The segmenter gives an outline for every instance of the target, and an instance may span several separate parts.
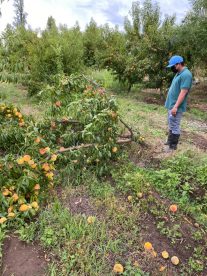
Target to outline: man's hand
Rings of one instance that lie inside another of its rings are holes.
[[[178,108],[185,98],[188,92],[188,89],[181,89],[179,96],[176,103],[175,102],[175,106],[172,108],[171,113],[174,117],[176,116]]]
[[[171,109],[171,114],[175,117],[177,113],[177,109],[179,109],[177,107],[173,107],[172,111]]]

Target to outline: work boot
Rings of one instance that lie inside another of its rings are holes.
[[[175,150],[177,149],[178,142],[179,140],[180,134],[173,134],[172,132],[172,134],[169,146],[170,149]]]
[[[172,130],[169,130],[168,135],[167,141],[163,144],[165,145],[170,145],[170,142],[172,138]]]

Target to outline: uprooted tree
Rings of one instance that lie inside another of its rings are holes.
[[[1,191],[0,196],[0,224],[11,226],[14,220],[19,220],[33,216],[37,213],[39,206],[39,202],[44,196],[48,189],[53,189],[54,183],[60,171],[66,167],[68,174],[81,173],[87,170],[91,170],[100,175],[107,173],[111,160],[116,160],[119,150],[119,145],[134,140],[139,141],[139,134],[136,135],[119,116],[116,102],[112,97],[108,96],[103,88],[94,87],[93,83],[89,83],[85,78],[75,75],[68,77],[64,75],[56,75],[53,80],[53,85],[47,86],[44,91],[51,100],[51,104],[46,111],[44,119],[36,123],[32,117],[23,116],[19,109],[11,105],[4,104],[0,104],[0,118],[1,122],[0,137],[1,158],[0,159],[0,187]],[[125,137],[119,137],[119,121],[127,129],[128,133]]]

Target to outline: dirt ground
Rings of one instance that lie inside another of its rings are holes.
[[[2,276],[42,276],[47,275],[45,271],[47,267],[47,263],[45,259],[45,254],[38,245],[28,244],[20,240],[16,237],[12,236],[6,239],[4,243],[3,250],[3,255],[1,271],[0,271]]]

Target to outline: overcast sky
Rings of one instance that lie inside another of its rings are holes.
[[[59,0],[25,0],[25,10],[28,14],[27,21],[33,30],[39,28],[44,29],[46,25],[47,19],[49,16],[53,16],[56,20],[57,25],[62,24],[66,24],[70,27],[74,26],[75,22],[78,21],[83,30],[85,26],[89,21],[92,16],[98,24],[103,24],[108,23],[112,26],[118,24],[122,29],[124,16],[128,15],[128,13],[131,7],[133,0]],[[160,4],[162,15],[167,14],[171,15],[176,14],[178,24],[183,19],[186,13],[190,8],[189,0],[181,0],[177,1],[173,0],[158,0],[159,6]],[[6,1],[1,5],[2,15],[0,19],[0,32],[4,29],[7,23],[13,23],[14,11],[12,0]]]

